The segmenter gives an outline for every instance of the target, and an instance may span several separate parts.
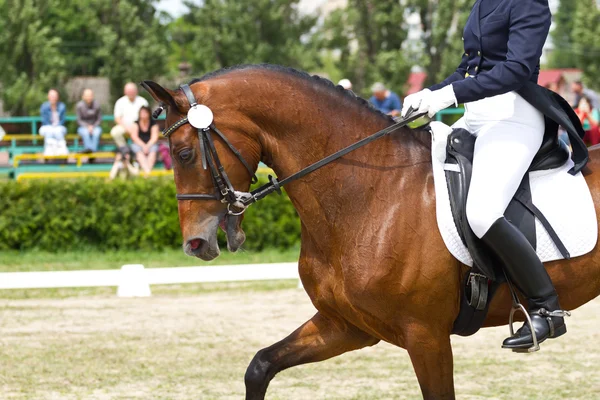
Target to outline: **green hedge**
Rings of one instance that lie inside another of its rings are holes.
[[[66,181],[61,180],[47,181],[9,182],[0,184],[0,249],[15,249],[19,250],[38,249],[53,251],[96,249],[160,249],[181,247],[181,241],[174,184],[171,178],[107,182],[97,179]],[[243,226],[248,238],[243,248],[250,250],[260,250],[267,247],[284,249],[297,245],[300,239],[300,224],[296,213],[287,197],[274,194],[251,207],[246,213]],[[219,239],[221,244],[226,243],[221,232]]]

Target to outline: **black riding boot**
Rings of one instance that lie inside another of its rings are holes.
[[[564,313],[560,308],[556,291],[548,274],[533,248],[523,234],[512,224],[504,218],[500,218],[495,222],[482,239],[495,253],[501,259],[510,278],[523,294],[528,298],[529,312],[538,342],[542,342],[548,338],[556,338],[566,333],[566,326],[564,322]],[[533,338],[529,326],[526,322],[513,336],[504,340],[502,347],[512,349],[527,349],[533,346]]]

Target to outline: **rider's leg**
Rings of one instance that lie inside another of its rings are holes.
[[[511,279],[528,299],[530,312],[538,340],[542,341],[549,337],[558,337],[566,332],[563,319],[559,317],[549,317],[539,310],[556,311],[560,310],[555,289],[543,265],[532,247],[525,237],[517,228],[504,218],[504,212],[519,186],[522,179],[540,147],[544,131],[543,115],[531,108],[528,115],[519,115],[514,118],[509,117],[499,121],[476,121],[480,124],[476,132],[478,137],[475,147],[472,178],[467,203],[467,218],[474,233],[484,241],[497,255],[502,261]],[[509,348],[527,348],[532,346],[533,340],[528,326],[524,325],[515,336],[505,340],[503,346]],[[518,110],[520,114],[527,110],[525,105]]]

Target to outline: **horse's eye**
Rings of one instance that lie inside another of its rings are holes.
[[[189,149],[183,149],[178,154],[180,159],[185,162],[185,161],[189,161],[192,157],[193,153],[193,151]]]

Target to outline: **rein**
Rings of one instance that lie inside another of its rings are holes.
[[[229,141],[222,132],[218,130],[212,121],[212,112],[206,107],[198,104],[189,85],[185,84],[180,86],[191,106],[188,116],[179,120],[164,131],[163,136],[168,138],[179,128],[188,123],[197,129],[198,133],[203,168],[210,170],[216,190],[216,194],[176,194],[177,200],[217,200],[227,204],[228,214],[233,215],[242,215],[248,207],[274,192],[281,194],[281,187],[305,176],[327,165],[349,153],[356,150],[421,118],[424,114],[409,116],[382,130],[328,156],[279,181],[276,177],[268,176],[270,182],[250,192],[239,192],[234,189],[223,166],[220,162],[212,136],[212,132],[219,136],[230,150],[244,166],[251,177],[252,183],[256,183],[258,179],[252,169],[240,153]],[[202,106],[202,113],[210,113],[209,120],[205,127],[195,121],[190,122],[190,119],[195,120],[199,112],[191,110],[199,110]],[[167,106],[162,102],[152,116],[156,119]],[[407,114],[412,115],[412,109]]]

